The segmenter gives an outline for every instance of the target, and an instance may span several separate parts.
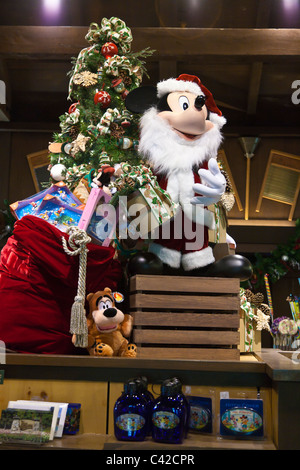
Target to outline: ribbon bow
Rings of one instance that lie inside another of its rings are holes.
[[[98,43],[102,40],[112,41],[112,42],[116,43],[123,53],[129,52],[131,47],[132,37],[131,29],[126,26],[125,22],[116,17],[111,17],[110,19],[104,18],[102,19],[100,28],[97,23],[91,23],[89,30],[85,37],[87,41],[93,44]]]
[[[132,166],[127,163],[121,163],[121,169],[123,173],[120,177],[116,179],[113,185],[117,190],[111,201],[111,204],[116,205],[120,195],[127,195],[131,193],[140,188],[147,188],[147,186],[151,186],[158,195],[160,199],[164,199],[167,204],[171,209],[175,213],[177,205],[172,201],[171,197],[168,192],[162,189],[159,185],[156,177],[152,172],[150,168],[142,164],[136,166]],[[153,199],[153,203],[155,202]]]

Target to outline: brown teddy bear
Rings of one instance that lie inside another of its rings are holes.
[[[101,356],[112,356],[135,357],[137,353],[136,345],[130,344],[125,337],[129,337],[132,327],[132,316],[124,313],[116,307],[116,303],[123,300],[122,294],[116,293],[112,293],[111,289],[106,287],[103,291],[88,294],[87,299],[89,303],[89,313],[87,317],[88,331],[88,350],[90,355]]]

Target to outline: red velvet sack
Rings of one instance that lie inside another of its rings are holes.
[[[9,238],[1,253],[0,264],[0,340],[4,341],[7,348],[17,352],[47,354],[85,354],[84,350],[73,346],[69,332],[71,308],[77,292],[79,265],[79,256],[70,256],[64,252],[61,239],[63,235],[68,241],[68,235],[60,231],[55,227],[42,219],[32,216],[25,216],[15,223],[13,235]],[[121,266],[118,261],[113,259],[114,251],[113,247],[103,247],[90,243],[88,247],[86,285],[86,294],[108,287],[115,291],[122,276]]]

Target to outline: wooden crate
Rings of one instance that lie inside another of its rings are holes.
[[[133,335],[133,341],[138,345],[138,357],[147,358],[165,358],[231,360],[239,360],[240,353],[238,346],[240,341],[239,326],[239,292],[240,284],[239,279],[195,277],[136,275],[130,279],[130,312],[134,318]]]

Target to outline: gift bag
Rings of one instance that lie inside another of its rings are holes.
[[[15,223],[13,234],[8,240],[1,253],[0,262],[0,340],[4,341],[6,348],[20,353],[57,354],[84,354],[85,350],[73,347],[70,331],[70,318],[72,305],[76,295],[78,282],[79,256],[72,257],[65,253],[62,244],[62,237],[68,239],[68,235],[42,219],[28,215]],[[90,243],[88,244],[86,284],[86,293],[93,292],[109,287],[114,291],[122,277],[122,271],[119,262],[114,259],[115,250],[111,247],[104,247]]]

